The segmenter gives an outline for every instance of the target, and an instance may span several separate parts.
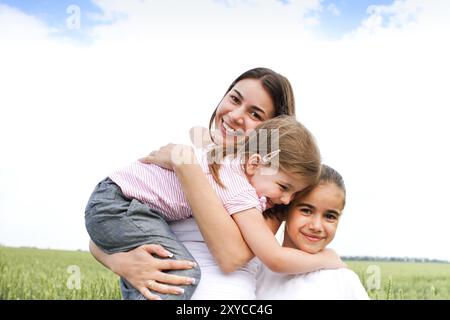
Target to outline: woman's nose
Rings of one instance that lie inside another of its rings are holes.
[[[242,107],[238,107],[229,113],[229,118],[235,123],[239,125],[242,125],[244,121],[244,111]]]

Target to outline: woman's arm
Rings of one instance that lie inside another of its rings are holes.
[[[201,168],[198,164],[182,164],[174,167],[174,169],[184,190],[186,197],[191,206],[193,213],[200,230],[213,256],[223,272],[229,273],[246,264],[254,255],[245,241],[237,225],[224,208],[222,203],[211,186]]]
[[[177,175],[193,213],[200,230],[210,251],[221,269],[225,273],[232,272],[244,265],[255,256],[248,246],[243,237],[237,225],[224,208],[222,203],[212,187],[197,161],[194,153],[192,147],[188,146],[170,144],[161,148],[158,152],[153,152],[148,156],[140,160],[141,162],[156,164],[165,168],[174,170]]]
[[[148,300],[159,300],[158,296],[151,293],[147,287],[150,279],[158,282],[152,284],[152,290],[165,294],[180,294],[178,287],[170,286],[166,284],[179,285],[192,284],[192,279],[165,273],[161,270],[189,269],[193,267],[192,262],[183,260],[165,260],[154,258],[151,254],[155,254],[161,257],[170,257],[170,253],[159,245],[148,244],[136,248],[130,251],[112,254],[108,254],[103,251],[90,240],[89,248],[91,253],[99,262],[112,271],[125,279],[145,296]]]
[[[310,254],[298,249],[283,247],[279,245],[265,221],[261,213],[255,209],[249,209],[232,215],[237,223],[243,235],[249,246],[258,258],[270,269],[275,272],[296,274],[301,273],[305,273],[322,269],[332,269],[346,267],[334,250],[326,249],[316,254]]]

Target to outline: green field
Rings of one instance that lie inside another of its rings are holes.
[[[18,248],[0,247],[0,299],[121,299],[118,283],[118,277],[98,263],[88,252],[73,251],[46,250],[27,248]],[[388,262],[361,262],[347,261],[348,265],[359,275],[363,284],[370,287],[369,294],[373,299],[450,299],[450,264],[432,263],[410,263]]]

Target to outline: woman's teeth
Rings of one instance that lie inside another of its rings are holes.
[[[228,125],[224,122],[223,121],[223,126],[227,134],[231,135],[235,135],[236,134],[235,130]]]

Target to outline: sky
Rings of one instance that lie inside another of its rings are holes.
[[[285,75],[292,84],[296,99],[297,117],[315,134],[325,162],[340,171],[347,185],[347,203],[336,237],[331,246],[342,255],[397,256],[422,257],[450,260],[450,213],[447,205],[450,155],[447,139],[450,135],[449,119],[450,47],[450,2],[443,0],[355,1],[283,0],[198,0],[189,2],[170,0],[0,1],[0,148],[0,245],[88,250],[88,238],[84,225],[84,207],[95,185],[111,172],[168,143],[187,143],[189,127],[207,124],[211,113],[229,85],[239,74],[253,67],[265,66]]]

